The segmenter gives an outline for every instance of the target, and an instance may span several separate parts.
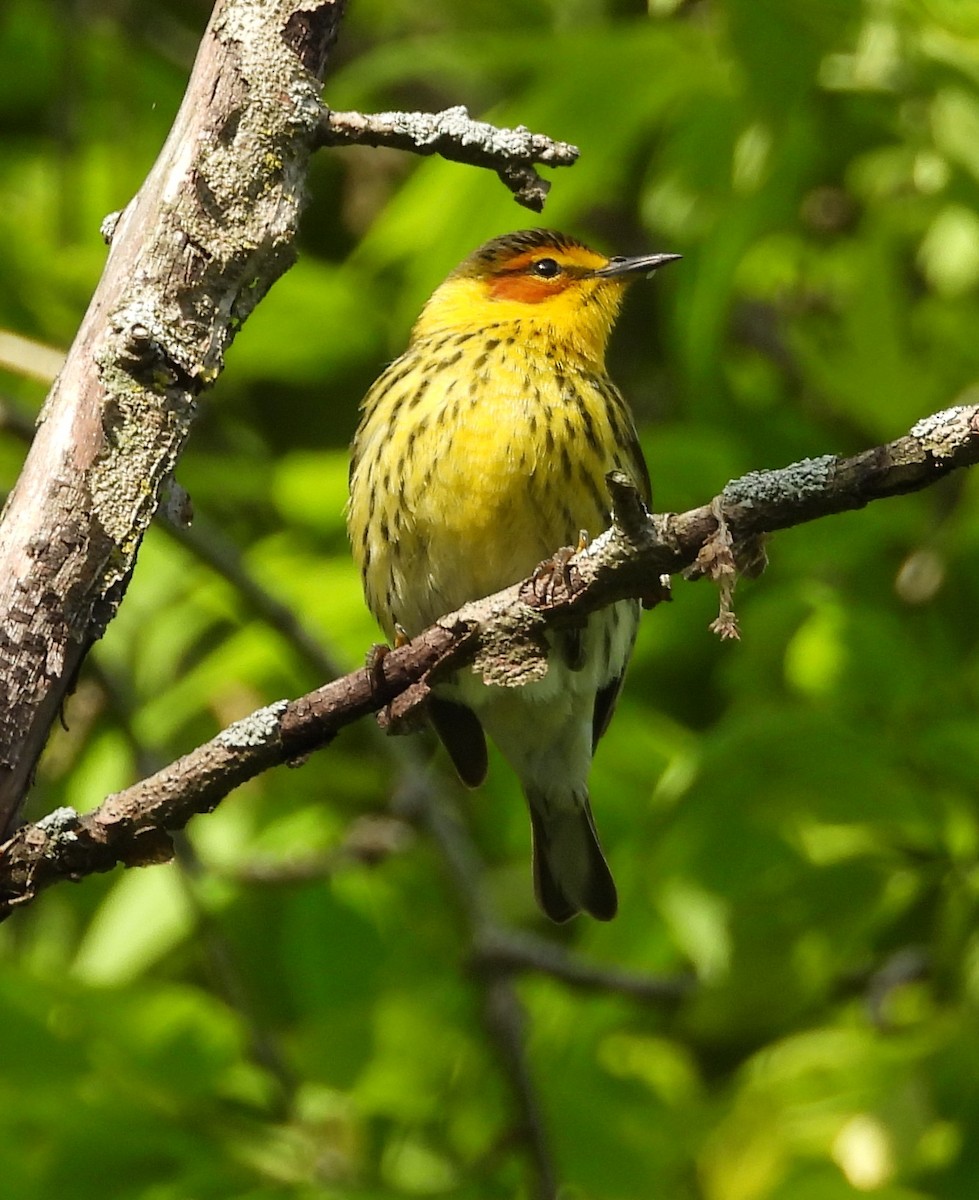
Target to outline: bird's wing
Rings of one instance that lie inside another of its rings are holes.
[[[624,680],[624,672],[597,690],[593,711],[592,736],[592,747],[593,751],[606,731],[613,715]]]
[[[428,713],[431,724],[445,747],[462,782],[471,789],[481,785],[486,777],[488,766],[487,746],[481,723],[475,713],[465,705],[433,695],[428,701]]]

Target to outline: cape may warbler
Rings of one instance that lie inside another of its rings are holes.
[[[498,237],[471,254],[434,292],[414,326],[407,351],[384,372],[367,395],[352,450],[348,528],[370,608],[388,637],[416,635],[443,614],[528,576],[557,549],[578,542],[581,530],[595,536],[611,523],[605,474],[616,468],[626,471],[648,502],[649,479],[629,410],[605,370],[605,347],[628,282],[679,256],[607,257],[558,232],[531,230]],[[557,922],[584,910],[605,921],[617,912],[616,889],[598,842],[586,785],[594,747],[608,725],[635,637],[640,605],[626,600],[590,616],[584,628],[553,633],[547,677],[516,689],[487,685],[468,669],[437,688],[428,713],[463,782],[474,787],[484,781],[487,765],[484,727],[518,774],[529,804],[533,834],[535,891],[542,909]]]

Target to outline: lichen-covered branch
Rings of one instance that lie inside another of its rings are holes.
[[[320,144],[335,146],[355,144],[388,147],[425,155],[437,154],[449,160],[495,170],[520,204],[536,212],[541,213],[550,184],[535,171],[535,163],[553,167],[573,165],[579,154],[577,147],[531,131],[525,127],[501,128],[470,118],[466,107],[457,106],[436,113],[414,112],[390,112],[370,114],[324,110],[319,131]]]
[[[470,665],[493,682],[516,687],[546,671],[545,631],[626,596],[660,598],[661,576],[683,571],[696,562],[723,522],[725,539],[738,562],[738,549],[764,534],[838,512],[861,508],[870,501],[923,488],[954,470],[979,462],[979,406],[962,406],[922,419],[906,436],[853,457],[809,459],[780,470],[756,472],[728,484],[718,500],[681,514],[644,516],[635,495],[621,480],[610,477],[619,517],[613,527],[570,560],[571,590],[540,599],[530,579],[450,614],[409,643],[382,656],[374,664],[293,701],[280,701],[256,712],[176,762],[118,794],[84,817],[65,808],[18,832],[0,850],[0,918],[53,882],[111,868],[115,864],[137,865],[167,856],[167,831],[182,828],[193,814],[208,811],[239,784],[276,764],[292,761],[329,742],[340,728],[370,712],[385,709],[389,726],[410,721],[421,709],[433,683],[444,674]]]

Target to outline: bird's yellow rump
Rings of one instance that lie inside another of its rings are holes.
[[[557,549],[606,529],[612,514],[604,475],[616,468],[627,472],[648,502],[649,477],[627,405],[605,371],[605,348],[628,282],[679,256],[609,258],[562,234],[538,229],[504,235],[479,248],[438,287],[417,319],[406,352],[387,368],[368,393],[352,450],[348,528],[370,608],[390,640],[401,630],[413,637],[441,615],[526,577]],[[591,616],[584,629],[554,633],[546,678],[515,689],[486,684],[470,670],[437,687],[429,714],[463,781],[476,787],[486,775],[485,729],[518,774],[528,801],[533,829],[535,890],[542,909],[559,922],[583,910],[604,921],[616,915],[617,891],[598,844],[586,783],[594,747],[608,724],[633,645],[639,616],[638,602],[624,601]]]

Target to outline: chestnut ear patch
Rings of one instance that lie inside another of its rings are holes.
[[[506,273],[491,277],[487,281],[489,296],[495,300],[510,300],[530,304],[538,304],[559,294],[576,281],[572,276],[561,276],[554,278],[544,278],[519,271],[508,271]]]

